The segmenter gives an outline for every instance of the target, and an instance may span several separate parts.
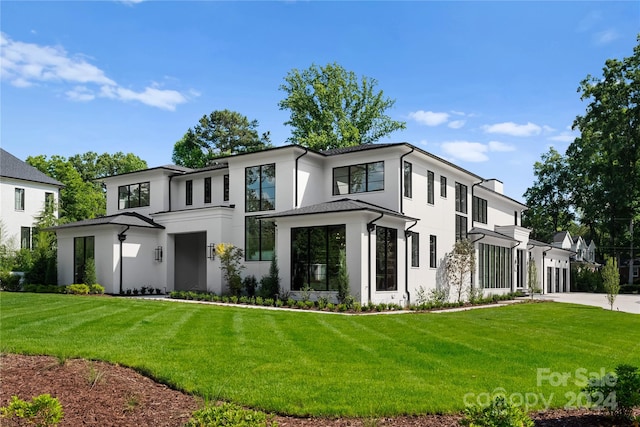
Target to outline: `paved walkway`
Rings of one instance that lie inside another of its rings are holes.
[[[571,293],[546,294],[535,298],[545,299],[563,303],[570,303],[593,306],[610,309],[606,294],[580,293],[571,292]],[[612,309],[619,311],[636,314],[640,314],[640,295],[636,294],[622,294],[617,296]]]

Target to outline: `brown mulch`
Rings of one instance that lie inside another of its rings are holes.
[[[58,398],[63,408],[64,416],[60,426],[95,426],[176,427],[184,425],[189,419],[192,412],[203,405],[199,399],[157,383],[131,369],[102,362],[77,359],[60,360],[50,356],[30,356],[6,354],[0,356],[0,406],[7,406],[13,394],[26,401],[45,392]],[[350,419],[344,418],[335,419],[301,418],[277,416],[278,425],[285,427],[306,427],[315,426],[338,427],[359,427],[374,426],[397,427],[405,426],[444,427],[459,426],[460,415],[428,415],[424,416],[405,416],[389,418]],[[597,427],[614,425],[606,417],[584,410],[570,411],[554,410],[532,415],[538,426]],[[10,420],[2,419],[0,425],[9,427],[19,425]]]

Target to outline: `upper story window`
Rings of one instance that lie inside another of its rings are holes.
[[[467,216],[457,215],[455,217],[455,240],[457,241],[462,240],[467,238]]]
[[[430,171],[427,171],[427,203],[430,204],[434,204],[434,172]]]
[[[443,176],[441,176],[440,179],[440,196],[444,198],[448,197],[447,196],[447,177]]]
[[[22,211],[26,210],[25,209],[25,189],[23,188],[15,188],[15,210]]]
[[[487,200],[474,195],[473,200],[472,212],[473,220],[487,225]]]
[[[192,205],[193,203],[193,181],[188,179],[185,183],[185,204],[188,205]]]
[[[419,260],[420,256],[419,252],[420,244],[420,240],[419,233],[415,232],[408,232],[411,233],[407,236],[411,238],[411,267],[419,267]]]
[[[211,196],[212,192],[211,187],[211,177],[205,177],[204,180],[204,203],[211,203]]]
[[[32,240],[32,235],[31,233],[32,231],[30,227],[21,227],[20,241],[20,245],[21,249],[29,249],[33,246],[31,246]]]
[[[225,176],[224,174],[223,185],[223,201],[229,201],[229,176],[227,173]]]
[[[333,168],[333,195],[339,195],[384,190],[384,161],[341,167]]]
[[[465,213],[465,215],[468,211],[467,206],[467,186],[463,184],[456,182],[455,185],[455,208],[456,212]]]
[[[142,183],[132,184],[118,187],[119,203],[119,209],[123,209],[148,206],[150,205],[150,182],[144,182]]]
[[[245,168],[245,212],[252,212],[268,210],[275,210],[275,190],[276,186],[275,179],[275,164],[269,164]]]
[[[404,173],[403,179],[404,193],[404,197],[411,198],[412,196],[412,163],[404,161],[404,169],[403,173]]]

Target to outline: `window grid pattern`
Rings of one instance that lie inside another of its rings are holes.
[[[308,287],[316,291],[338,291],[338,285],[337,281],[341,252],[346,250],[346,225],[323,226],[292,228],[291,233],[291,264],[292,290],[299,290]]]
[[[150,202],[150,183],[147,182],[132,184],[118,187],[119,203],[119,209],[124,209],[140,207],[149,206]]]
[[[274,221],[268,220],[262,220],[253,216],[247,216],[245,219],[245,261],[267,261],[272,260],[275,252],[275,225]]]
[[[397,230],[395,229],[378,226],[376,229],[376,291],[397,291]]]
[[[467,217],[465,216],[460,215],[456,215],[455,220],[455,237],[456,241],[462,240],[467,238]]]
[[[473,200],[472,213],[473,217],[473,221],[479,222],[487,225],[488,217],[487,219],[488,205],[487,200],[474,195]]]
[[[275,210],[275,193],[276,189],[275,172],[275,163],[245,168],[245,212],[253,212],[271,210]]]
[[[478,273],[480,282],[480,286],[487,289],[492,288],[503,288],[501,289],[511,288],[512,280],[512,251],[510,248],[480,243],[478,257]]]
[[[15,210],[20,211],[24,211],[25,209],[25,189],[23,188],[15,188]]]
[[[384,161],[333,168],[333,195],[340,195],[384,190]]]
[[[467,186],[463,184],[456,182],[455,185],[455,208],[456,212],[464,213],[464,214],[468,213],[467,204]]]

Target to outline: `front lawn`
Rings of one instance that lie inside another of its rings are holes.
[[[169,385],[213,399],[223,399],[277,413],[322,416],[377,416],[460,411],[464,406],[464,396],[473,400],[480,394],[502,388],[508,393],[540,393],[556,407],[564,406],[581,385],[575,385],[582,373],[612,370],[620,362],[640,366],[640,316],[569,304],[527,304],[446,314],[397,314],[349,316],[307,312],[293,312],[118,298],[1,292],[0,297],[0,351],[105,360],[135,368]],[[566,387],[544,377],[538,386],[538,367],[549,373],[569,373]]]

